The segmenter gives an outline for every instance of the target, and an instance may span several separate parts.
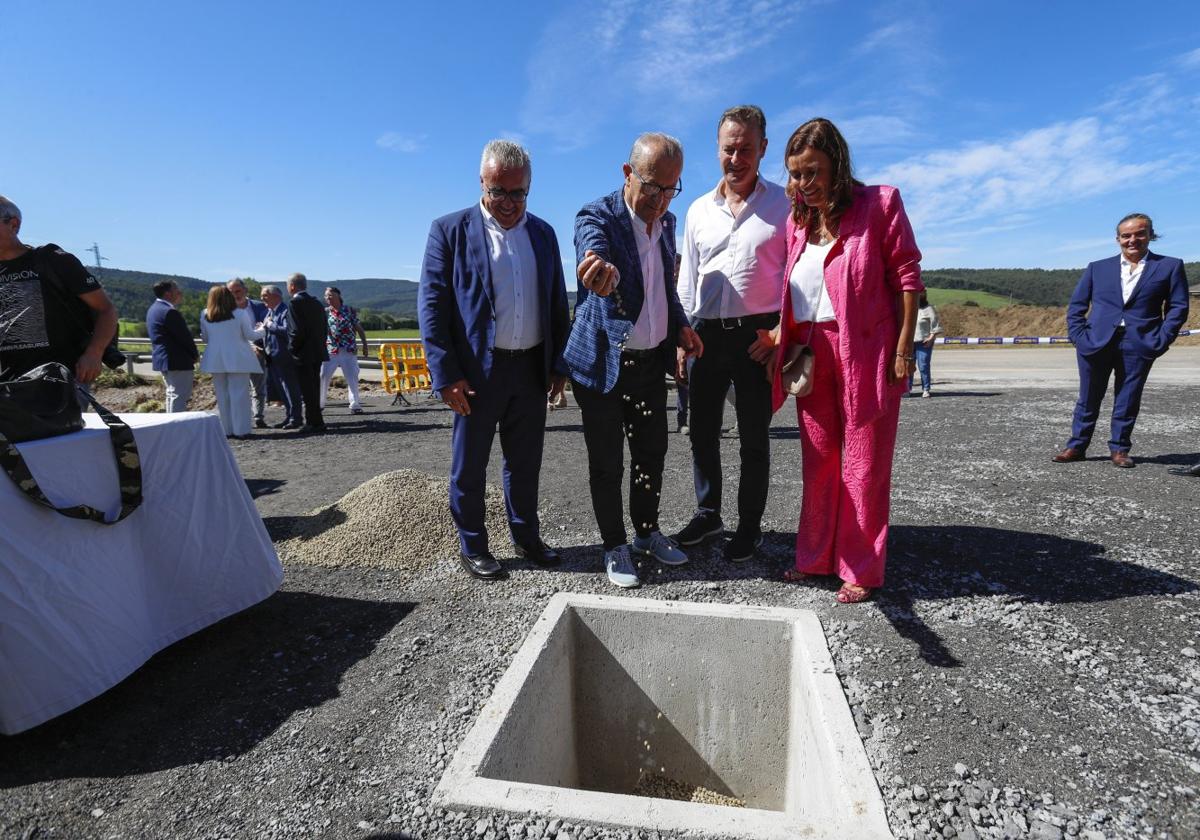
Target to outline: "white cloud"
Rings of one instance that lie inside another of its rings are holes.
[[[1200,48],[1196,48],[1185,54],[1178,59],[1180,66],[1187,68],[1200,68]]]
[[[969,144],[951,149],[934,151],[895,163],[870,174],[868,181],[895,184],[905,192],[907,208],[915,226],[930,229],[952,227],[1012,212],[1026,212],[1120,189],[1122,184],[1162,178],[1177,170],[1172,159],[1143,157],[1129,133],[1114,128],[1095,116],[1033,129],[1005,141]]]
[[[703,5],[684,0],[664,0],[648,6],[628,0],[608,0],[599,4],[566,10],[548,24],[527,67],[529,84],[520,114],[523,133],[549,135],[561,149],[583,147],[618,109],[630,110],[640,118],[662,127],[694,116],[697,103],[707,103],[743,86],[739,73],[756,64],[746,61],[780,36],[783,27],[761,25],[763,20],[781,20],[796,7],[781,0],[756,0],[749,15],[734,0],[715,0]]]
[[[427,134],[410,134],[393,131],[386,131],[375,140],[377,146],[384,149],[401,153],[416,153],[423,149]]]

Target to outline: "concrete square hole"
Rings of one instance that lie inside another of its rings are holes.
[[[680,602],[560,593],[551,599],[441,779],[433,799],[442,808],[480,807],[630,827],[751,838],[891,838],[883,802],[829,655],[821,625],[812,611]],[[633,795],[634,788],[650,774],[742,801],[744,808]]]

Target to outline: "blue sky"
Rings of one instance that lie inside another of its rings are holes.
[[[725,106],[751,101],[765,108],[770,144],[761,174],[782,180],[781,150],[794,127],[812,116],[828,116],[844,129],[861,179],[902,189],[927,267],[1075,267],[1116,252],[1111,229],[1126,211],[1148,212],[1164,235],[1157,250],[1194,261],[1200,254],[1200,3],[1059,2],[958,3],[711,2],[307,3],[15,2],[2,13],[5,115],[0,191],[22,206],[25,242],[54,241],[80,255],[96,241],[112,266],[220,279],[238,275],[276,281],[297,270],[321,281],[369,276],[417,279],[430,220],[478,200],[478,152],[495,135],[519,139],[532,151],[534,169],[530,210],[553,223],[570,261],[573,215],[584,202],[618,187],[629,144],[644,129],[674,133],[685,145],[684,193],[672,207],[678,213],[716,182],[715,121]]]

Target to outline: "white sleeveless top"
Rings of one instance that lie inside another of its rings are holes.
[[[822,245],[808,243],[794,266],[789,279],[793,318],[795,323],[811,321],[821,322],[832,321],[836,318],[825,284],[824,273],[825,261],[836,239]]]

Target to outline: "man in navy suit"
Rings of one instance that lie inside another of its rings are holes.
[[[497,426],[503,453],[503,481],[511,535],[517,553],[542,566],[557,563],[560,557],[540,539],[537,506],[547,401],[561,394],[567,370],[561,357],[570,327],[560,252],[553,227],[525,210],[532,175],[529,155],[518,143],[495,139],[485,146],[480,166],[481,201],[477,204],[433,221],[429,234],[418,295],[418,316],[433,387],[454,412],[449,506],[460,537],[461,562],[467,573],[484,580],[500,579],[506,574],[489,549],[484,502],[486,468]]]
[[[573,380],[573,393],[581,409],[589,466],[589,488],[604,547],[606,572],[611,583],[627,589],[641,585],[627,539],[622,503],[623,437],[627,437],[631,457],[630,511],[636,535],[631,548],[671,566],[687,562],[687,556],[660,531],[657,519],[664,461],[668,445],[665,376],[679,371],[688,358],[699,356],[704,346],[687,321],[674,284],[675,218],[668,210],[671,199],[682,191],[683,151],[678,141],[664,134],[646,133],[637,139],[623,168],[624,187],[581,208],[575,220],[578,291],[574,323],[564,356]],[[684,351],[677,362],[677,347]]]
[[[156,299],[147,310],[146,319],[147,332],[152,344],[152,368],[162,374],[165,387],[165,412],[170,413],[186,411],[193,385],[194,366],[199,357],[196,345],[183,316],[176,308],[183,296],[179,286],[172,280],[162,280],[153,285]]]
[[[1083,461],[1111,375],[1114,380],[1114,396],[1109,447],[1112,464],[1126,469],[1136,466],[1128,453],[1144,386],[1154,359],[1166,352],[1189,315],[1188,290],[1182,260],[1149,252],[1149,243],[1157,238],[1151,218],[1138,212],[1122,218],[1116,229],[1120,255],[1091,263],[1085,270],[1069,303],[1067,317],[1069,335],[1076,347],[1080,378],[1080,394],[1074,410],[1072,434],[1064,449],[1051,459],[1056,463]]]
[[[321,302],[307,291],[307,277],[301,273],[295,273],[288,279],[288,291],[290,295],[289,316],[287,331],[289,352],[294,362],[303,404],[305,421],[300,431],[315,434],[323,434],[326,430],[320,403],[320,373],[322,365],[329,357],[326,346],[327,324],[325,309]]]
[[[263,321],[265,335],[264,339],[269,361],[267,371],[271,386],[282,399],[285,410],[284,420],[276,424],[275,428],[300,429],[303,423],[301,394],[294,361],[291,356],[288,339],[290,317],[287,304],[283,300],[282,291],[276,285],[264,285],[261,290],[262,303],[267,307],[267,313]]]

